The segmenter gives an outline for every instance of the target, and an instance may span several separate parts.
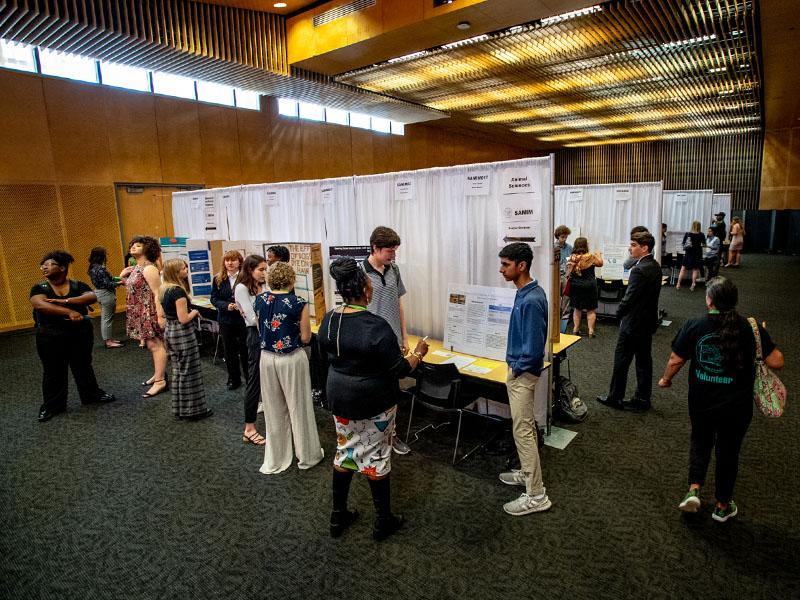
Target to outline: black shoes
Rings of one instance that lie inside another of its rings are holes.
[[[622,402],[625,409],[635,412],[645,412],[651,409],[651,400],[643,400],[635,397],[630,400]]]
[[[403,515],[399,514],[391,514],[387,517],[380,517],[376,518],[373,529],[373,539],[377,541],[383,541],[401,528],[405,521]]]
[[[240,388],[242,384],[241,381],[237,382],[231,382],[229,381],[226,385],[227,389],[230,391],[236,390],[236,389]]]
[[[624,406],[622,400],[615,400],[610,398],[606,395],[596,396],[597,401],[611,408],[619,410],[623,410]]]
[[[44,422],[48,421],[58,414],[65,412],[65,409],[57,410],[49,410],[46,406],[42,405],[39,412],[38,419],[39,422]]]
[[[331,512],[330,523],[330,533],[331,537],[336,538],[340,537],[346,528],[348,528],[356,519],[359,515],[358,511],[354,509],[355,510],[334,510]]]
[[[115,401],[116,399],[114,395],[104,392],[100,396],[82,403],[84,404],[107,403]]]

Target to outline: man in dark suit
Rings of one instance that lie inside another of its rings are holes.
[[[658,326],[658,304],[662,275],[660,266],[652,254],[655,242],[653,236],[648,232],[638,232],[631,235],[630,254],[637,261],[630,273],[626,293],[619,306],[617,315],[620,320],[620,329],[614,357],[614,366],[608,395],[596,397],[599,402],[616,409],[628,408],[637,411],[647,411],[651,405],[652,377],[652,357],[651,353],[652,337]],[[635,396],[629,401],[624,401],[629,367],[635,356],[636,362],[636,372],[637,384]]]

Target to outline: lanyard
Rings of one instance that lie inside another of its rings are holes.
[[[366,307],[357,305],[345,304],[344,303],[344,308],[349,308],[356,311],[366,311],[367,309]]]

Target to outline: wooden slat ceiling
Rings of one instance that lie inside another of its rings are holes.
[[[379,64],[340,75],[337,81],[445,111],[459,118],[528,137],[540,147],[580,146],[736,134],[761,130],[762,123],[761,76],[757,7],[753,0],[622,0],[604,3],[569,16],[548,19]]]
[[[296,12],[305,10],[314,5],[319,4],[319,0],[283,0],[287,7],[275,7],[276,0],[192,0],[194,1],[209,4],[213,4],[235,8],[273,13],[285,16]]]

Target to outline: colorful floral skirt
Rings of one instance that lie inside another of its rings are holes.
[[[355,420],[334,416],[337,436],[337,449],[334,459],[334,465],[340,468],[358,471],[367,476],[384,476],[389,474],[391,470],[391,438],[394,432],[397,407],[393,407],[371,418]]]

